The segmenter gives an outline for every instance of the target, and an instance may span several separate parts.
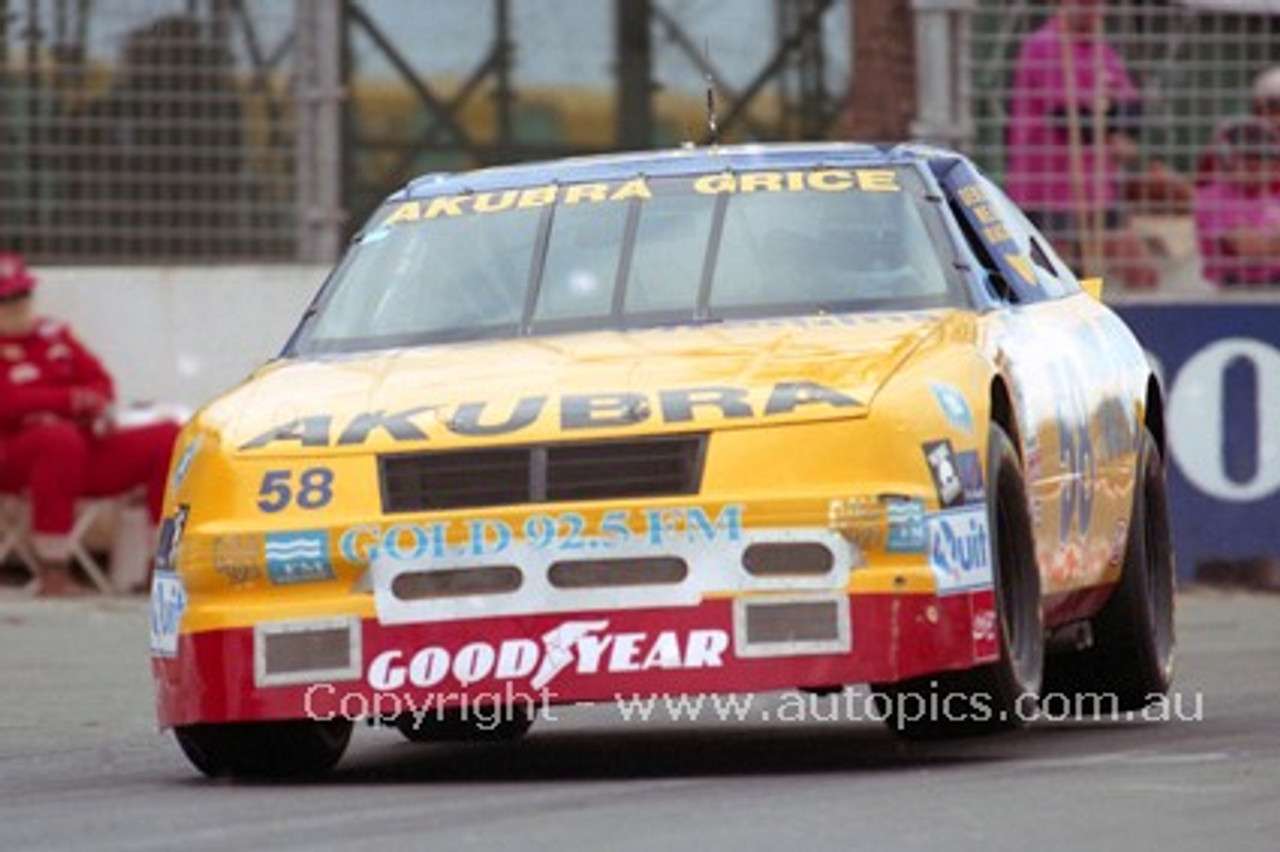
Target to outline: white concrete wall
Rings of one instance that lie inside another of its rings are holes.
[[[158,267],[47,267],[34,269],[39,281],[36,293],[36,312],[66,320],[115,376],[121,406],[142,402],[174,403],[193,409],[240,382],[250,371],[279,352],[328,270],[310,266],[162,266]]]

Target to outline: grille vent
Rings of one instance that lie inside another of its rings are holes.
[[[529,446],[525,447],[383,455],[379,459],[383,512],[395,514],[534,503],[562,502],[691,495],[699,491],[706,439],[705,435]]]

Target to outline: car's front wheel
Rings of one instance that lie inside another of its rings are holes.
[[[971,669],[916,678],[896,684],[874,687],[879,710],[887,725],[897,734],[910,739],[933,738],[991,733],[1022,726],[1035,711],[1043,675],[1044,641],[1040,584],[1022,466],[1013,444],[1005,430],[993,422],[988,435],[987,498],[1000,657],[996,662]]]
[[[278,778],[315,776],[330,770],[343,755],[349,742],[353,726],[351,720],[337,719],[328,721],[298,720],[187,725],[175,728],[175,736],[183,752],[195,767],[209,777]]]

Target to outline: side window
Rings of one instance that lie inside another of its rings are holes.
[[[960,203],[953,200],[948,204],[959,226],[966,242],[987,274],[1002,274],[1001,266],[997,262],[986,244],[978,235]],[[999,298],[1012,297],[1012,301],[1017,301],[1015,293],[992,293]]]
[[[1012,239],[1022,253],[1031,260],[1043,297],[1058,298],[1079,292],[1080,287],[1073,273],[1057,254],[1048,240],[998,186],[983,178],[983,189],[996,205]]]
[[[1002,193],[965,161],[959,161],[949,164],[939,180],[947,194],[951,209],[972,250],[987,270],[998,296],[1015,303],[1035,303],[1050,297],[1042,284],[1042,274],[1029,256],[1030,247],[1026,233],[1010,220],[1007,202]]]

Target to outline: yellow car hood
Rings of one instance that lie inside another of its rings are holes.
[[[604,332],[380,351],[270,364],[204,411],[204,425],[220,432],[224,443],[252,453],[313,452],[322,447],[368,451],[426,443],[438,447],[680,431],[863,416],[880,387],[946,316],[943,311],[904,314],[824,317],[623,332]]]

